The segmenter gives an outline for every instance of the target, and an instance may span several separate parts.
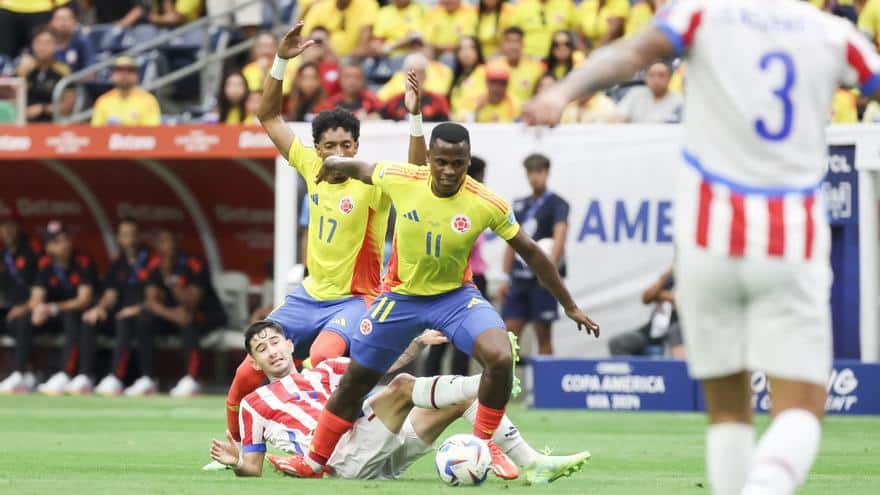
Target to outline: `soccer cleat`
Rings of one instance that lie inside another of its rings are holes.
[[[33,390],[35,383],[35,379],[32,373],[23,373],[16,370],[0,383],[0,394],[22,394],[30,392]]]
[[[501,449],[494,441],[487,441],[492,460],[492,469],[495,475],[501,479],[510,480],[518,478],[519,474],[519,469],[516,465]]]
[[[132,397],[136,397],[154,395],[158,392],[158,385],[154,380],[146,376],[142,376],[133,383],[133,384],[124,390],[124,395]]]
[[[122,395],[124,388],[123,383],[114,374],[110,374],[102,379],[94,390],[97,395],[108,397]]]
[[[70,382],[69,376],[63,372],[58,372],[53,375],[45,382],[37,387],[37,391],[42,394],[52,396],[64,395],[66,388]]]
[[[512,377],[513,377],[510,398],[516,398],[522,393],[521,381],[516,375],[516,365],[520,360],[519,354],[520,346],[519,347],[517,336],[511,332],[508,332],[508,336],[511,346],[513,366],[513,370]]]
[[[542,455],[533,463],[524,469],[527,484],[543,484],[550,483],[564,477],[567,477],[581,470],[590,459],[591,455],[587,450],[576,454],[565,456],[560,456]]]
[[[289,476],[300,478],[319,478],[323,477],[325,470],[315,472],[302,455],[297,454],[293,454],[289,456],[280,456],[269,454],[265,457],[278,471]]]
[[[202,471],[220,471],[224,470],[231,469],[231,467],[221,463],[217,461],[213,461],[202,467]]]
[[[93,391],[93,382],[86,374],[79,374],[71,380],[63,392],[72,395],[90,395]]]
[[[187,397],[192,397],[197,395],[200,393],[201,387],[195,379],[188,375],[182,378],[169,392],[169,396],[178,398]]]

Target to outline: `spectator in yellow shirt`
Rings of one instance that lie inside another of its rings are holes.
[[[524,32],[518,26],[511,26],[505,30],[501,50],[502,56],[501,60],[505,62],[510,73],[508,91],[520,102],[530,100],[537,81],[545,71],[544,65],[538,61],[523,55],[523,44]]]
[[[24,48],[30,45],[32,35],[36,28],[49,22],[53,8],[67,4],[71,0],[0,0],[0,33],[4,33],[0,37],[0,55],[6,55],[12,58],[17,57]]]
[[[525,33],[524,46],[524,52],[527,56],[535,58],[543,58],[549,50],[553,33],[562,30],[568,30],[576,25],[575,8],[572,0],[519,0],[512,16],[511,24],[522,29]]]
[[[148,18],[149,22],[155,25],[165,27],[176,27],[196,20],[203,14],[203,0],[152,0],[152,6]]]
[[[577,12],[578,28],[588,45],[593,49],[600,47],[624,35],[625,23],[630,10],[629,0],[583,0]]]
[[[426,41],[435,49],[435,55],[439,57],[448,54],[452,54],[460,38],[464,36],[471,36],[476,33],[477,11],[473,6],[465,4],[460,0],[439,0],[437,6],[427,14]]]
[[[238,72],[228,74],[225,80],[218,99],[217,115],[219,122],[232,125],[243,124],[256,124],[257,122],[253,114],[248,113],[247,106],[248,99],[250,98],[250,91],[243,75]]]
[[[510,72],[505,64],[496,62],[488,65],[486,69],[486,78],[488,90],[487,94],[478,104],[476,112],[476,123],[511,123],[516,121],[521,113],[521,105],[518,99],[507,91],[510,77]]]
[[[378,5],[376,0],[320,0],[310,9],[304,20],[303,32],[307,37],[315,27],[322,26],[327,29],[330,34],[330,46],[336,54],[342,57],[347,56],[364,57],[369,54],[369,47],[374,25],[378,12]]]
[[[628,37],[637,33],[649,25],[656,11],[656,0],[641,0],[632,6],[625,25],[625,36]]]
[[[880,46],[880,0],[867,0],[861,8],[858,18],[858,28],[872,40],[876,45]],[[858,10],[860,6],[858,2],[855,6]]]
[[[480,0],[478,10],[476,36],[479,41],[482,53],[488,58],[494,57],[499,50],[503,34],[504,29],[509,26],[515,7],[506,0]]]
[[[452,121],[467,122],[474,120],[474,115],[478,101],[486,95],[487,89],[483,55],[477,37],[467,36],[461,39],[455,53],[455,59],[452,85],[447,96],[450,104]]]
[[[126,126],[158,126],[161,122],[161,114],[159,105],[154,95],[138,86],[138,67],[136,62],[133,58],[126,56],[118,57],[112,68],[111,80],[116,88],[100,96],[95,102],[91,122],[93,126],[119,125]]]
[[[844,124],[859,123],[857,104],[858,95],[856,91],[842,88],[838,88],[835,93],[832,100],[831,119],[831,123],[836,124]]]
[[[424,9],[421,3],[410,0],[393,0],[393,2],[381,8],[378,13],[372,36],[371,49],[372,54],[377,57],[388,56],[400,56],[406,54],[406,47],[415,35],[416,37],[424,24]]]
[[[271,32],[261,32],[254,36],[254,43],[251,48],[251,61],[242,68],[242,74],[246,81],[249,91],[259,91],[262,87],[266,73],[270,68],[277,50],[277,39]],[[293,74],[285,74],[285,81],[287,76]],[[290,64],[288,64],[288,72]]]
[[[445,96],[449,91],[453,77],[453,72],[448,66],[429,57],[430,48],[425,46],[424,42],[421,37],[416,37],[411,40],[409,47],[409,53],[406,60],[410,61],[409,56],[415,54],[419,55],[423,58],[417,57],[411,60],[425,60],[426,69],[419,67],[419,70],[426,70],[426,76],[421,80],[424,91]],[[395,97],[404,93],[406,88],[407,71],[411,68],[415,69],[415,67],[406,67],[406,61],[403,68],[392,76],[375,95],[385,104]]]
[[[575,50],[575,36],[569,31],[559,31],[553,34],[552,42],[548,49],[544,62],[547,72],[551,72],[555,79],[560,80],[568,74],[571,70],[579,65],[584,59],[584,55],[582,52]]]

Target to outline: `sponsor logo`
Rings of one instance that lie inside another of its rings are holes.
[[[453,230],[459,233],[465,233],[469,231],[471,227],[471,221],[465,214],[459,214],[454,216],[451,223],[451,226]]]
[[[77,153],[83,148],[88,146],[91,140],[87,137],[79,135],[71,131],[64,131],[57,135],[47,137],[45,142],[48,147],[54,148],[56,153],[63,154]]]
[[[332,320],[332,323],[338,325],[342,327],[346,327],[347,326],[346,323],[347,323],[345,318],[339,318]]]
[[[165,205],[145,204],[136,204],[125,202],[117,204],[117,217],[132,217],[140,221],[160,222],[171,221],[184,221],[184,213],[179,207]]]
[[[345,196],[340,200],[339,207],[340,212],[347,214],[351,213],[354,208],[354,203],[350,196]]]
[[[239,135],[238,146],[242,149],[250,149],[271,148],[274,146],[268,135],[262,132],[242,131]]]
[[[209,134],[199,129],[191,130],[186,134],[178,136],[174,138],[174,143],[178,146],[182,147],[186,152],[207,152],[220,143],[220,137],[215,134]]]
[[[31,147],[32,142],[30,136],[20,136],[0,135],[0,151],[28,151]]]
[[[77,202],[71,201],[49,200],[41,200],[24,197],[16,200],[16,208],[23,217],[36,216],[73,216],[80,215],[82,211],[81,205]]]
[[[481,304],[485,302],[483,299],[476,297],[472,297],[467,306],[468,309],[472,308],[473,306]]]
[[[114,151],[151,151],[157,148],[157,141],[155,136],[149,135],[136,135],[130,134],[112,133],[109,138],[108,143],[109,150]]]
[[[606,375],[602,376],[589,374],[565,374],[561,380],[561,389],[566,392],[593,392],[643,394],[661,394],[666,392],[665,377],[661,375]]]
[[[515,212],[511,210],[508,215],[508,221],[509,223],[514,225],[518,223],[515,214]]]
[[[404,217],[405,218],[415,222],[419,222],[420,220],[418,214],[416,210],[413,210],[403,215]]]
[[[263,223],[272,224],[274,220],[274,211],[269,209],[260,209],[243,207],[239,208],[222,205],[215,206],[215,214],[220,222],[229,223]]]
[[[858,389],[859,381],[855,372],[850,368],[833,368],[826,386],[827,396],[825,408],[827,412],[845,413],[851,411],[859,401]],[[753,372],[751,382],[753,395],[752,400],[753,406],[761,411],[769,411],[771,407],[771,390],[770,383],[763,372]]]
[[[360,334],[367,335],[371,334],[373,330],[373,326],[371,320],[365,318],[361,320],[359,327]]]

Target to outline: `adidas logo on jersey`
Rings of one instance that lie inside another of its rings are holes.
[[[483,303],[484,301],[483,299],[475,297],[472,297],[467,306],[467,309],[469,309],[476,305]]]
[[[418,214],[416,210],[413,210],[403,215],[405,219],[406,218],[410,220],[415,222],[419,222],[420,220]]]
[[[312,194],[310,197],[312,202],[316,205],[318,204],[318,194]]]

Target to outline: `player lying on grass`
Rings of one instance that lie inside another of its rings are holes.
[[[287,453],[303,453],[309,449],[317,419],[331,393],[336,389],[350,361],[346,358],[327,359],[313,369],[298,373],[293,365],[294,343],[287,338],[279,325],[269,320],[254,323],[245,333],[245,346],[255,366],[267,376],[271,382],[245,397],[240,407],[241,450],[227,432],[227,441],[212,440],[210,451],[212,459],[231,467],[237,476],[261,476],[265,456],[279,471],[289,472],[288,458],[266,455],[266,443]],[[327,465],[328,472],[334,476],[347,479],[395,479],[419,458],[432,450],[432,444],[449,425],[462,416],[472,423],[476,415],[476,396],[481,376],[440,376],[420,378],[400,373],[385,387],[378,390],[365,402],[362,413],[348,433],[342,438]],[[587,451],[569,456],[552,456],[540,454],[530,447],[510,420],[504,417],[493,439],[514,461],[525,469],[526,480],[531,483],[547,483],[572,474],[581,469],[591,456]],[[391,369],[395,369],[410,362],[425,345],[447,342],[441,333],[429,330],[415,339]]]

